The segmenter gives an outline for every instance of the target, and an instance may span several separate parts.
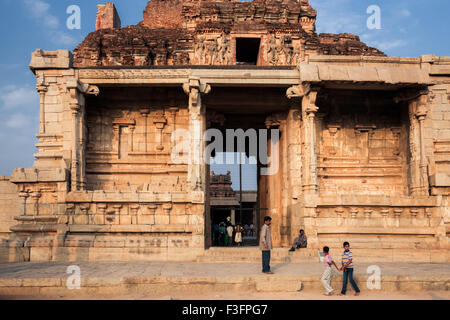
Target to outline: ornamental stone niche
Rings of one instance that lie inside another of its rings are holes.
[[[30,68],[36,77],[36,89],[40,96],[37,153],[32,167],[15,169],[10,177],[0,177],[0,261],[214,261],[213,246],[211,198],[221,195],[214,188],[208,162],[206,130],[279,130],[279,140],[267,133],[267,139],[256,139],[257,151],[268,149],[265,159],[257,159],[256,189],[252,193],[252,217],[257,236],[265,215],[271,215],[274,248],[288,248],[301,228],[308,235],[307,255],[314,256],[325,244],[334,250],[341,249],[343,240],[349,241],[360,262],[378,262],[380,256],[391,262],[449,262],[450,198],[450,58],[426,55],[419,58],[387,57],[384,53],[361,42],[358,36],[350,34],[316,34],[316,13],[307,0],[202,1],[154,0],[148,2],[141,22],[133,26],[121,26],[119,13],[110,2],[98,6],[97,27],[72,52],[36,50],[31,57]],[[238,248],[233,250],[233,259],[246,259],[248,251]],[[236,208],[233,219],[240,217]]]

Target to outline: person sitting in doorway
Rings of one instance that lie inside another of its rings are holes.
[[[240,223],[241,222],[238,222],[235,228],[235,243],[239,246],[241,246],[242,242],[242,233],[244,229],[242,227]]]
[[[303,229],[302,228],[299,232],[299,236],[296,238],[295,239],[290,250],[288,251],[295,251],[295,249],[304,248],[308,247],[307,246],[307,238]]]
[[[234,228],[232,224],[230,223],[229,223],[226,229],[227,233],[226,235],[228,238],[228,243],[225,245],[232,246],[233,244],[233,238]]]

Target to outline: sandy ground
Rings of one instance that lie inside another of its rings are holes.
[[[346,296],[324,296],[321,291],[306,290],[295,292],[230,292],[195,294],[175,293],[171,295],[164,294],[154,295],[135,294],[111,296],[102,295],[70,296],[61,295],[48,297],[36,296],[0,296],[0,300],[108,300],[450,300],[450,291],[394,292],[380,292],[363,290],[360,296],[354,296],[350,286]],[[121,262],[109,263],[95,263],[76,263],[80,268],[82,277],[95,278],[152,277],[229,277],[232,269],[232,277],[242,277],[261,276],[260,263],[223,263],[219,264],[211,263],[125,263]],[[53,278],[67,278],[66,270],[69,263],[0,263],[0,279]],[[383,275],[394,276],[407,276],[424,275],[450,277],[450,264],[446,263],[435,264],[419,263],[378,263]],[[317,263],[286,264],[281,263],[273,265],[274,276],[321,276],[322,266]],[[369,264],[360,263],[355,271],[357,276],[364,275]]]
[[[52,278],[67,277],[67,267],[71,265],[79,266],[82,277],[93,278],[149,277],[159,276],[172,277],[217,277],[262,276],[260,263],[212,263],[168,262],[82,262],[76,263],[54,262],[43,262],[41,263],[0,263],[0,278]],[[355,268],[355,276],[367,275],[366,269],[372,265],[378,265],[381,271],[381,275],[394,276],[437,275],[450,277],[450,263],[360,263]],[[270,266],[275,276],[321,276],[324,267],[318,263],[277,263]]]
[[[167,295],[162,296],[158,295],[153,296],[149,295],[137,295],[139,294],[109,297],[101,296],[89,296],[67,297],[63,296],[47,297],[23,296],[0,297],[3,300],[450,300],[450,292],[446,291],[421,292],[399,293],[373,292],[362,292],[360,296],[354,296],[353,292],[348,292],[346,296],[324,296],[322,292],[314,291],[303,292],[288,293],[230,293],[197,295],[177,294],[169,296]]]

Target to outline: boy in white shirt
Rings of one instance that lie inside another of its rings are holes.
[[[334,265],[336,269],[336,270],[340,271],[329,253],[329,248],[326,246],[322,248],[325,255],[323,260],[325,268],[325,269],[322,276],[322,282],[326,292],[324,295],[329,296],[333,295],[334,290],[331,286],[331,282],[333,274],[332,271],[332,267],[330,266]]]

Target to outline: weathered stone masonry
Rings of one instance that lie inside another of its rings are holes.
[[[73,52],[35,50],[29,66],[36,76],[40,102],[40,125],[35,163],[31,168],[15,170],[11,176],[0,178],[0,261],[36,261],[193,260],[204,254],[210,243],[209,186],[209,168],[204,162],[189,164],[172,162],[171,151],[177,141],[172,140],[172,133],[179,128],[190,132],[190,149],[204,159],[203,132],[208,128],[278,128],[282,132],[279,144],[279,168],[274,175],[258,177],[258,202],[273,218],[272,230],[274,246],[287,248],[300,227],[306,231],[310,248],[314,250],[326,244],[337,249],[347,239],[362,260],[449,262],[450,187],[450,58],[430,55],[414,58],[387,57],[381,52],[362,43],[354,35],[316,35],[315,30],[316,11],[305,1],[149,1],[141,24],[121,28],[117,12],[111,3],[99,7],[97,27]]]

